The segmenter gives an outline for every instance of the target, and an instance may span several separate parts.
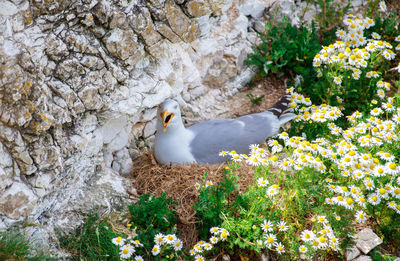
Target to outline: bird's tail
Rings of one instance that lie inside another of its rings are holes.
[[[291,96],[289,95],[285,95],[276,102],[272,107],[267,110],[268,111],[272,112],[275,116],[277,116],[280,122],[280,126],[296,117],[296,115],[290,112],[291,110],[288,106],[290,102],[291,98]]]

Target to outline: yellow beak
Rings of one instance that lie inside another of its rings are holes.
[[[163,126],[163,131],[166,132],[166,130],[169,124],[174,116],[174,113],[171,113],[166,110],[160,113],[160,115],[162,120]]]

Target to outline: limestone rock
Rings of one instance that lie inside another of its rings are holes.
[[[195,20],[191,22],[191,20],[184,14],[182,10],[178,7],[171,1],[167,3],[166,13],[166,17],[172,30],[181,38],[186,42],[192,42],[200,36],[200,31],[198,23]]]
[[[66,44],[54,34],[51,34],[47,39],[46,43],[45,44],[45,51],[47,55],[48,55],[50,59],[57,61],[62,59],[69,54]]]
[[[94,86],[92,86],[88,85],[90,86],[85,86],[83,89],[78,92],[78,95],[87,110],[97,110],[101,108],[102,104],[100,96],[98,92],[98,89]]]
[[[211,13],[211,8],[209,4],[207,2],[198,0],[193,0],[191,1],[190,1],[185,5],[188,12],[192,17],[198,17],[206,15],[210,13]]]
[[[244,16],[251,16],[254,18],[258,18],[262,17],[265,7],[262,2],[261,2],[257,0],[251,0],[243,3],[239,8]]]
[[[209,67],[206,75],[204,78],[204,82],[211,87],[216,88],[223,85],[232,78],[237,75],[237,70],[236,66],[232,63],[229,62],[229,60],[218,57],[214,59],[213,64]]]
[[[360,255],[360,250],[355,246],[352,247],[345,252],[346,260],[349,261],[354,259]]]
[[[4,170],[2,166],[0,166],[0,194],[4,193],[5,189],[10,186],[13,182],[12,177]]]
[[[0,3],[0,15],[5,16],[11,16],[17,13],[18,11],[18,7],[14,4],[11,2],[5,0],[1,0]]]
[[[383,242],[381,238],[379,238],[370,228],[366,228],[357,233],[357,237],[356,244],[357,248],[361,250],[364,254],[368,254],[372,249],[379,245]]]
[[[141,8],[140,11],[139,15],[131,17],[130,19],[130,23],[133,28],[136,32],[142,36],[146,44],[150,46],[156,43],[161,40],[161,36],[159,34],[155,29],[155,27],[152,20],[151,15],[147,8]]]
[[[9,188],[5,190],[5,192],[0,195],[0,213],[11,219],[18,220],[28,217],[32,212],[37,203],[37,198],[32,191],[28,186],[22,183],[18,182],[14,182]]]
[[[360,256],[357,258],[353,260],[357,261],[372,261],[371,257],[364,255]]]
[[[105,36],[104,42],[109,52],[114,56],[120,59],[124,60],[134,53],[137,46],[137,37],[132,30],[126,30],[124,31],[118,28],[116,28],[111,31]]]
[[[108,1],[106,1],[102,0],[104,1],[99,1],[91,10],[91,11],[96,18],[103,24],[107,24],[108,21],[112,13],[111,10],[111,3]]]

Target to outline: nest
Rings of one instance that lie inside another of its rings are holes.
[[[227,164],[207,165],[197,165],[193,164],[187,165],[168,166],[158,165],[151,151],[143,154],[139,162],[135,166],[132,172],[132,177],[134,180],[134,185],[140,195],[146,193],[153,195],[158,196],[165,192],[167,196],[178,202],[178,206],[174,206],[179,218],[179,223],[177,224],[179,235],[185,246],[190,247],[197,243],[199,239],[196,228],[196,214],[193,206],[198,198],[199,192],[195,187],[196,182],[202,183],[203,179],[203,175],[207,173],[207,180],[211,180],[215,184],[221,181],[223,177],[222,173]],[[239,185],[239,193],[246,191],[249,185],[254,184],[254,168],[245,164],[235,172],[236,176],[240,174]]]

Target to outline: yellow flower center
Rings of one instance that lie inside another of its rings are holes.
[[[351,198],[347,198],[346,201],[346,202],[348,205],[352,205],[353,204],[353,200]]]

